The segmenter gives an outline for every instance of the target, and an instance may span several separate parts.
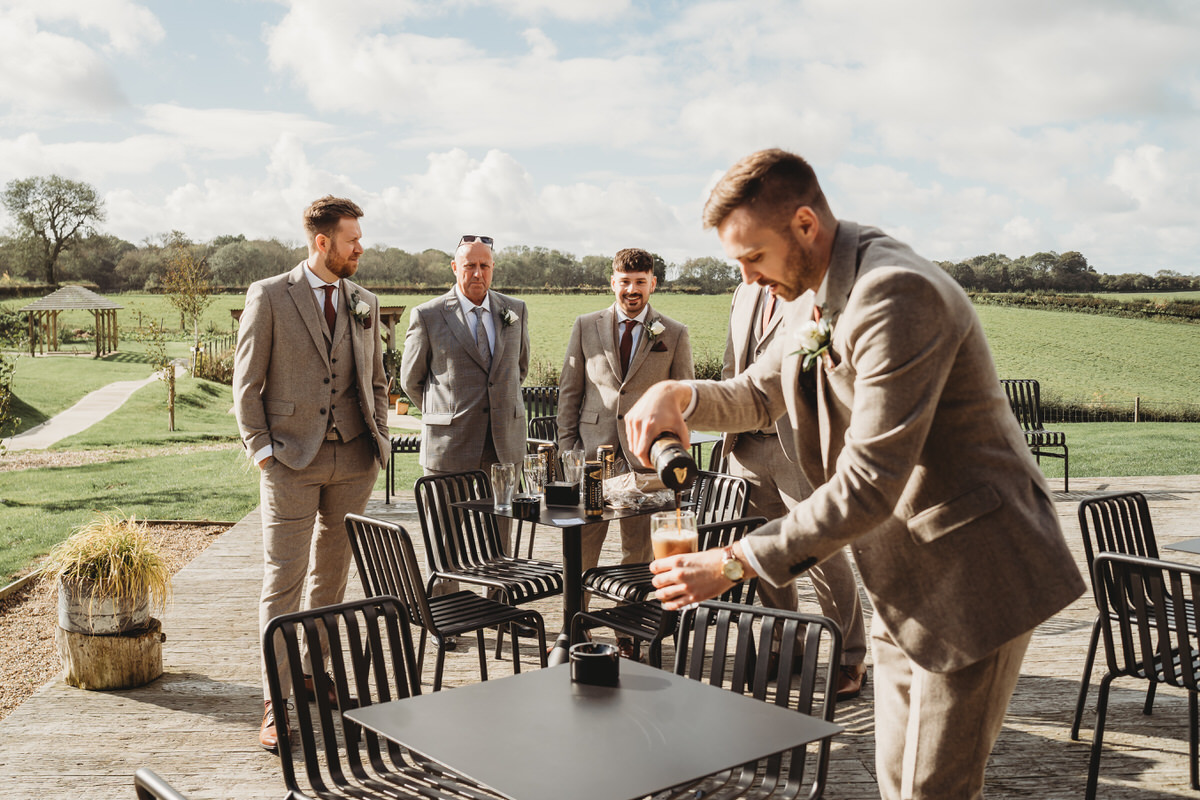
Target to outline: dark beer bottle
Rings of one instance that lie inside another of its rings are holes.
[[[690,488],[696,479],[698,469],[695,461],[675,433],[667,431],[660,434],[653,442],[650,449],[650,458],[661,481],[668,488],[679,493]]]

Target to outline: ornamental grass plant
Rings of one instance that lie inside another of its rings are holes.
[[[165,609],[171,591],[171,574],[168,566],[152,545],[145,523],[140,523],[133,517],[102,513],[81,527],[67,539],[52,549],[42,567],[42,572],[48,579],[63,584],[89,585],[94,600],[112,600],[117,602],[146,596],[154,608]]]

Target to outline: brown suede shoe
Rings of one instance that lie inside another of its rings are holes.
[[[304,675],[303,684],[303,688],[304,698],[308,701],[313,701],[316,699],[315,688],[315,681],[312,675]],[[338,709],[339,705],[333,677],[326,672],[326,678],[329,684],[329,688],[327,697],[329,706],[334,709]],[[357,707],[356,697],[349,697],[348,705],[352,708]]]
[[[841,665],[836,697],[837,701],[845,701],[859,697],[867,681],[867,670],[865,664],[854,665]]]
[[[259,736],[259,743],[265,749],[275,754],[278,754],[278,745],[277,724],[271,701],[267,700],[264,704],[264,715]],[[286,729],[287,722],[286,713],[283,717],[283,723]]]

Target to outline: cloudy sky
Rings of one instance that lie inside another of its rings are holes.
[[[96,185],[107,203],[105,231],[135,242],[177,229],[200,241],[225,233],[299,241],[299,210],[326,192],[350,196],[364,206],[367,244],[450,250],[461,233],[493,234],[499,245],[554,247],[580,256],[640,245],[674,261],[722,253],[714,233],[702,231],[698,214],[710,187],[734,160],[757,148],[780,145],[812,161],[838,216],[881,226],[935,260],[1079,249],[1099,272],[1200,271],[1200,3],[1190,0],[1023,0],[987,4],[957,0],[678,0],[0,0],[0,181],[55,173]]]

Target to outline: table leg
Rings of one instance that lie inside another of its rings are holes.
[[[575,614],[582,609],[582,557],[581,540],[582,526],[571,526],[562,530],[564,592],[563,593],[563,626],[548,657],[548,664],[552,666],[568,662],[568,649],[571,643],[570,638],[571,622]]]

